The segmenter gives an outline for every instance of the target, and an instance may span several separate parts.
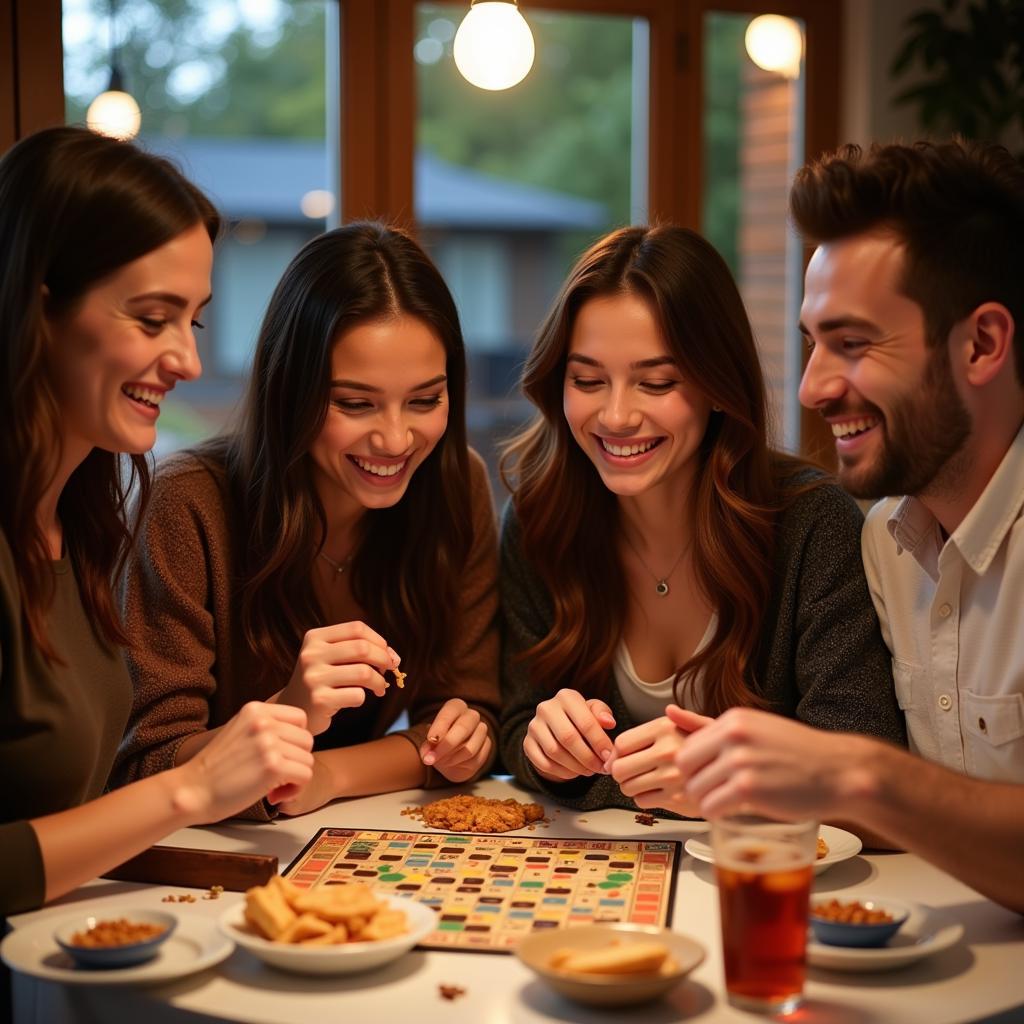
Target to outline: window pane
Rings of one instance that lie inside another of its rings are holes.
[[[613,227],[646,220],[648,46],[646,21],[631,18],[524,11],[536,44],[535,66],[521,83],[504,92],[485,92],[463,80],[452,59],[452,42],[468,4],[417,4],[416,59],[418,95],[415,206],[421,237],[441,269],[457,301],[468,348],[471,380],[469,413],[471,442],[495,468],[495,444],[528,415],[528,405],[516,395],[517,373],[537,329],[572,262],[587,245]]]
[[[767,381],[774,442],[795,451],[799,445],[799,408],[797,393],[801,369],[801,345],[797,328],[802,270],[800,243],[787,224],[788,184],[804,160],[804,79],[802,62],[794,78],[758,68],[747,54],[744,37],[753,15],[709,13],[704,20],[705,74],[703,231],[728,260],[739,285],[758,342]]]
[[[113,65],[141,110],[140,144],[152,151],[166,155],[211,196],[228,223],[215,258],[212,301],[197,340],[205,372],[200,380],[178,387],[162,406],[159,452],[165,452],[212,434],[224,424],[242,389],[260,320],[273,287],[288,261],[304,242],[323,230],[332,211],[334,175],[326,135],[329,68],[336,66],[335,55],[326,52],[325,40],[336,40],[337,4],[330,0],[215,0],[119,0],[113,24],[107,0],[65,0],[62,10],[67,122],[85,123],[87,106],[109,85]]]

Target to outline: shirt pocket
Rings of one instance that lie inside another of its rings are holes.
[[[1020,693],[996,696],[987,696],[965,691],[962,708],[962,727],[974,737],[997,749],[1024,738],[1024,696]]]
[[[919,705],[924,698],[920,684],[922,669],[910,663],[894,658],[892,662],[892,669],[895,692],[899,708],[905,712],[914,711],[915,703]]]

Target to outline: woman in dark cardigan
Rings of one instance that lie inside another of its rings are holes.
[[[704,239],[685,228],[623,228],[595,244],[575,265],[525,365],[523,388],[539,414],[508,446],[504,467],[513,492],[502,531],[502,594],[504,619],[502,756],[520,781],[576,808],[647,806],[685,814],[692,809],[667,795],[678,789],[672,755],[685,738],[664,714],[670,702],[711,716],[737,705],[766,708],[823,728],[868,733],[903,745],[906,731],[893,694],[889,657],[879,631],[859,558],[860,511],[826,475],[768,447],[764,384],[757,351],[741,299],[724,261]]]

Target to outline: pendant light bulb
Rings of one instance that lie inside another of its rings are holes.
[[[745,45],[748,55],[755,65],[767,71],[778,73],[788,78],[798,78],[803,52],[803,39],[800,26],[793,19],[777,15],[761,15],[750,21],[745,34]]]
[[[525,78],[534,63],[535,47],[531,30],[519,11],[515,0],[474,0],[454,38],[454,60],[461,74],[472,84],[483,89],[494,91],[510,88]]]
[[[129,93],[119,90],[107,90],[95,98],[88,108],[86,116],[87,127],[94,132],[125,141],[132,139],[138,134],[141,123],[141,113],[138,104]]]

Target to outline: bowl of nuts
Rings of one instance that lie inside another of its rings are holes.
[[[863,896],[858,899],[842,901],[834,898],[826,901],[812,902],[809,915],[810,925],[816,939],[825,945],[855,947],[876,947],[884,945],[897,933],[910,915],[910,908],[904,903],[886,898]]]
[[[116,968],[137,965],[155,957],[162,943],[169,939],[178,921],[172,914],[156,910],[131,909],[116,917],[102,918],[96,913],[66,920],[54,933],[55,942],[80,966],[90,968]]]

